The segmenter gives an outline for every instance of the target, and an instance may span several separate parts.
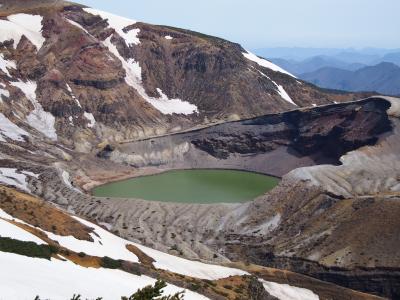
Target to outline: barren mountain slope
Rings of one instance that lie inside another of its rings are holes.
[[[297,80],[278,67],[249,53],[240,46],[221,39],[175,28],[145,24],[67,2],[57,1],[2,1],[0,9],[0,58],[1,64],[0,79],[2,99],[2,112],[11,119],[18,115],[20,121],[53,139],[66,137],[65,143],[75,144],[81,151],[90,151],[90,146],[86,141],[97,143],[106,140],[121,140],[154,135],[226,119],[235,119],[291,109],[297,106],[308,106],[352,99],[360,95],[331,93]]]

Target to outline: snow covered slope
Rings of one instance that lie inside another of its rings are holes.
[[[57,259],[48,260],[36,258],[32,258],[10,253],[0,252],[0,260],[1,270],[0,274],[1,290],[1,299],[8,300],[18,300],[33,299],[36,295],[40,295],[42,299],[61,300],[69,299],[75,294],[80,294],[90,299],[95,299],[100,296],[105,300],[114,300],[133,294],[138,289],[155,283],[155,279],[143,275],[139,276],[127,273],[120,270],[87,268],[75,264],[69,261],[64,261]],[[185,292],[185,299],[190,300],[204,300],[209,298],[187,290]],[[168,284],[164,291],[165,295],[172,294],[180,291],[183,289],[173,285]]]
[[[68,299],[74,294],[79,294],[93,299],[100,296],[105,300],[119,299],[122,295],[130,295],[138,289],[155,283],[155,279],[145,275],[135,275],[120,269],[109,269],[93,265],[93,267],[86,267],[70,260],[70,256],[63,256],[65,249],[79,253],[84,253],[85,257],[90,256],[92,261],[99,257],[107,257],[140,264],[138,256],[128,250],[126,245],[133,245],[142,251],[141,256],[146,255],[151,258],[156,269],[163,270],[172,274],[180,274],[195,279],[220,280],[230,277],[241,276],[250,274],[238,269],[192,261],[157,251],[123,239],[114,235],[97,225],[77,217],[73,218],[83,225],[93,230],[90,234],[93,241],[84,241],[71,236],[63,236],[43,230],[39,227],[34,227],[26,222],[11,216],[0,209],[0,238],[11,238],[18,241],[31,242],[41,245],[50,243],[59,247],[63,247],[63,251],[47,260],[42,258],[38,258],[20,255],[8,250],[3,253],[0,247],[0,264],[2,269],[0,273],[1,291],[1,299],[9,300],[30,299],[37,295],[52,300],[63,300]],[[314,295],[306,299],[314,300],[319,298],[310,291],[303,289],[262,281],[264,287],[280,300],[298,300],[292,295],[299,291],[304,295]],[[185,300],[199,300],[210,299],[201,294],[185,289]],[[169,283],[164,290],[165,294],[172,294],[184,289]]]
[[[15,14],[8,16],[6,20],[0,19],[0,42],[2,42],[13,39],[14,41],[14,48],[16,48],[22,36],[24,36],[30,40],[34,44],[38,50],[42,47],[45,40],[41,33],[42,27],[41,23],[43,18],[39,15],[34,15],[21,13],[19,14]]]

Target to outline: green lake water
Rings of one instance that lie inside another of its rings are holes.
[[[214,203],[243,202],[251,200],[260,195],[270,190],[278,184],[279,179],[273,177],[255,173],[232,170],[212,170],[197,169],[193,170],[175,170],[155,175],[139,177],[107,184],[97,187],[92,191],[94,196],[106,197],[140,198],[140,199],[170,202],[203,203]]]

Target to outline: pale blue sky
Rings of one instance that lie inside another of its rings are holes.
[[[280,46],[289,47],[295,46],[302,47],[367,47],[400,48],[400,0],[194,0],[74,0],[83,4],[148,23],[168,25],[190,29],[217,36],[240,43],[247,48],[276,47]]]

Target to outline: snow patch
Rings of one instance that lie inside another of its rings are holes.
[[[22,173],[31,177],[33,177],[37,179],[39,178],[40,174],[37,174],[29,171],[23,170]]]
[[[16,69],[16,63],[13,61],[7,60],[5,59],[3,54],[1,52],[0,54],[0,70],[2,70],[7,76],[11,77],[11,76],[8,70],[9,68],[14,69]]]
[[[170,271],[176,273],[201,279],[216,280],[223,278],[226,278],[230,276],[235,276],[248,275],[248,273],[241,270],[232,268],[209,264],[204,263],[196,261],[192,261],[178,257],[165,253],[140,245],[132,243],[134,245],[146,254],[151,257],[157,262],[153,263],[156,268]]]
[[[91,34],[82,26],[78,23],[72,20],[68,19],[66,19],[70,24],[80,29],[86,33],[86,34],[91,36]]]
[[[84,116],[89,122],[88,127],[93,128],[95,126],[96,122],[96,121],[92,113],[90,113],[84,112]]]
[[[68,261],[63,261],[55,259],[48,260],[23,256],[11,253],[0,252],[0,263],[2,272],[0,272],[1,292],[2,299],[32,299],[38,294],[44,299],[61,300],[70,299],[73,294],[80,294],[85,299],[93,299],[100,297],[105,300],[119,299],[123,296],[128,296],[145,286],[154,284],[156,280],[144,275],[139,276],[118,270],[99,268],[85,268]],[[196,300],[206,300],[207,298],[199,294],[186,290],[185,293],[185,299]],[[168,284],[164,291],[165,295],[173,294],[184,289]]]
[[[180,274],[203,279],[215,280],[232,276],[249,274],[241,270],[216,265],[206,264],[201,262],[188,260],[155,250],[118,237],[110,233],[99,226],[77,217],[73,217],[83,224],[94,229],[95,234],[90,234],[95,241],[90,248],[82,248],[83,245],[87,245],[91,242],[79,241],[72,237],[66,237],[71,238],[66,244],[67,238],[65,237],[56,237],[60,244],[72,250],[75,250],[69,246],[77,247],[75,251],[83,251],[89,254],[92,252],[86,252],[87,250],[94,251],[100,251],[99,256],[108,256],[117,259],[126,259],[132,261],[137,261],[137,257],[130,252],[125,257],[126,250],[125,246],[128,244],[132,244],[151,257],[155,260],[154,266],[159,269],[168,270]],[[102,247],[112,248],[112,251],[108,249],[108,254],[104,254],[104,250],[101,250]],[[104,246],[98,245],[98,241],[102,242]]]
[[[61,172],[61,177],[65,185],[79,193],[81,193],[82,192],[71,184],[70,174],[66,171],[59,168],[59,169]]]
[[[297,104],[293,102],[293,101],[284,89],[283,86],[282,86],[278,84],[274,81],[268,76],[262,72],[260,71],[258,71],[261,75],[267,78],[277,87],[277,91],[283,99],[292,104],[296,106],[298,106]]]
[[[59,242],[59,244],[67,248],[76,252],[83,252],[89,255],[102,257],[107,256],[114,259],[120,259],[138,263],[138,257],[126,249],[126,245],[132,243],[128,241],[118,237],[113,234],[94,224],[83,220],[79,218],[73,217],[78,221],[87,226],[95,229],[95,233],[89,233],[93,240],[93,242],[83,240],[79,240],[72,236],[60,236],[53,233],[44,231],[48,236],[51,239]]]
[[[37,86],[36,82],[30,81],[24,82],[20,80],[16,82],[11,82],[10,84],[20,89],[30,101],[34,107],[34,109],[27,117],[28,124],[52,140],[57,140],[57,136],[56,131],[54,126],[55,122],[55,117],[50,113],[45,111],[41,105],[36,98],[36,92]]]
[[[1,82],[0,84],[0,102],[1,104],[2,100],[1,96],[9,97],[10,95],[8,90],[2,89],[5,88],[5,84],[4,86]]]
[[[13,39],[14,41],[14,48],[16,48],[20,40],[23,35],[27,37],[30,42],[35,45],[38,51],[42,47],[45,40],[41,33],[42,27],[41,23],[43,18],[39,15],[33,15],[21,13],[8,16],[6,20],[0,20],[0,42],[2,42]]]
[[[39,244],[46,244],[45,242],[34,235],[13,224],[9,223],[9,222],[2,219],[0,219],[0,236],[2,237],[6,237],[21,241],[32,242]]]
[[[165,39],[170,40],[174,39],[173,38],[172,36],[168,35],[167,36],[166,34]]]
[[[7,137],[13,140],[18,141],[25,141],[22,136],[29,136],[29,133],[24,130],[20,128],[12,122],[1,113],[0,114],[0,141],[6,142],[5,141],[4,137]]]
[[[287,284],[280,284],[278,283],[265,281],[260,279],[266,291],[273,296],[281,300],[319,300],[318,296],[310,290],[302,288],[291,286]]]
[[[132,29],[127,32],[123,31],[127,26],[135,24],[138,21],[119,16],[106,12],[98,10],[91,8],[82,8],[87,12],[91,14],[100,16],[103,19],[107,19],[108,24],[112,28],[123,38],[124,38],[128,46],[133,44],[137,45],[141,42],[137,36],[141,29]]]
[[[257,63],[259,65],[272,70],[275,71],[283,73],[293,77],[296,78],[295,76],[278,66],[269,61],[265,59],[263,59],[252,53],[248,51],[242,53],[246,58]]]
[[[283,87],[283,86],[276,84],[278,83],[273,82],[277,87],[278,88],[278,92],[283,99],[292,104],[296,106],[297,106],[297,104],[293,102],[293,101]]]
[[[109,37],[104,41],[104,45],[121,61],[122,65],[125,70],[126,74],[125,80],[127,84],[136,89],[141,96],[154,107],[160,111],[164,114],[174,114],[172,113],[189,115],[193,113],[198,112],[197,106],[185,101],[178,99],[170,99],[163,93],[161,89],[156,89],[161,96],[158,98],[148,96],[142,84],[141,68],[138,62],[133,59],[126,60],[119,54],[118,50],[115,45],[111,41],[111,37]]]
[[[67,88],[68,91],[73,99],[74,101],[75,99],[75,101],[80,108],[82,108],[82,107],[79,101],[74,94],[70,86],[68,85],[70,84],[66,84]]]
[[[183,101],[179,99],[170,99],[165,95],[161,89],[157,88],[157,92],[162,96],[159,98],[148,97],[148,100],[153,106],[164,114],[172,114],[174,113],[179,114],[183,114],[188,115],[198,111],[197,106],[194,105],[186,101]]]
[[[2,183],[8,185],[15,186],[20,189],[25,191],[30,192],[30,191],[27,185],[26,179],[26,175],[30,175],[28,174],[24,174],[24,172],[17,173],[17,169],[13,168],[0,168],[0,183]]]

